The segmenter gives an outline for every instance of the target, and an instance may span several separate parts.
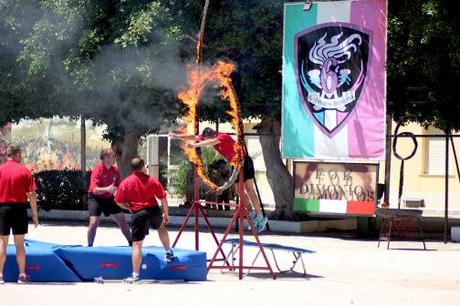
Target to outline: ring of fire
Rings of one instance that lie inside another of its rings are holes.
[[[227,113],[231,116],[231,126],[236,130],[237,140],[233,148],[235,153],[234,157],[229,163],[236,169],[240,170],[245,154],[245,150],[243,134],[244,134],[243,125],[240,112],[240,105],[230,76],[235,69],[235,65],[231,63],[223,61],[219,61],[213,67],[204,67],[200,65],[194,65],[190,66],[187,74],[188,86],[187,90],[183,91],[178,94],[178,98],[186,105],[188,109],[182,119],[185,124],[184,130],[187,132],[193,128],[195,136],[198,132],[196,129],[198,121],[198,109],[200,98],[207,83],[217,83],[221,88],[220,95],[223,101],[229,101],[230,105],[230,109]],[[191,148],[183,143],[182,148],[189,160],[197,166],[197,174],[207,186],[214,190],[219,187],[209,179],[206,173],[202,159],[195,148]]]

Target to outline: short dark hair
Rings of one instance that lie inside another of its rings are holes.
[[[144,166],[145,164],[143,159],[139,157],[136,157],[131,160],[131,167],[133,171],[137,171],[141,170]]]
[[[19,146],[15,145],[9,145],[7,149],[6,148],[6,153],[7,157],[11,158],[12,157],[18,154],[21,150]]]
[[[203,130],[202,135],[202,136],[206,138],[208,137],[212,137],[216,135],[218,133],[215,130],[209,127],[207,127]]]
[[[106,149],[102,149],[100,153],[100,160],[104,160],[106,156],[110,154],[111,153],[113,153],[113,150],[110,148],[104,148]]]

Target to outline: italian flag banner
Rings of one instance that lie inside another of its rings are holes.
[[[294,159],[327,160],[383,160],[385,155],[385,122],[386,76],[385,72],[386,50],[387,4],[386,0],[346,0],[314,2],[310,10],[304,10],[304,3],[285,3],[284,18],[284,26],[282,108],[282,153],[284,158]]]

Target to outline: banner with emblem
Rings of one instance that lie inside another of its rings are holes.
[[[305,2],[285,4],[284,17],[282,134],[282,153],[284,158],[299,159],[381,160],[385,155],[385,125],[386,75],[385,71],[386,51],[387,0],[346,0],[314,2],[308,11]]]

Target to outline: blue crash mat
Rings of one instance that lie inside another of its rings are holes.
[[[131,247],[89,247],[64,245],[27,239],[25,243],[26,251],[26,271],[31,277],[33,282],[68,282],[91,281],[96,277],[113,280],[126,278],[132,273]],[[143,248],[143,259],[140,273],[141,279],[174,280],[202,281],[207,279],[207,266],[206,253],[202,252],[180,249],[173,249],[176,258],[169,264],[164,259],[164,251],[162,247],[149,246]],[[18,274],[14,246],[8,246],[7,253],[7,260],[4,271],[4,277],[6,281],[16,281]]]
[[[72,268],[83,281],[90,281],[97,277],[102,277],[105,279],[122,279],[128,277],[132,273],[131,251],[131,247],[81,247],[83,246],[71,247],[64,246],[56,250],[56,253],[67,262],[72,263]],[[139,276],[143,279],[174,280],[178,280],[199,281],[206,280],[207,272],[207,268],[206,253],[186,250],[174,249],[174,253],[176,257],[172,263],[167,263],[164,259],[164,249],[161,247],[145,247],[143,250],[143,259]]]
[[[56,255],[52,247],[46,247],[41,244],[41,247],[29,246],[26,244],[25,248],[26,250],[26,273],[30,275],[33,281],[40,282],[79,282],[81,280],[60,257]],[[16,282],[18,277],[18,272],[16,260],[16,250],[14,246],[10,245],[7,248],[7,257],[6,264],[4,268],[4,279],[8,282]]]

